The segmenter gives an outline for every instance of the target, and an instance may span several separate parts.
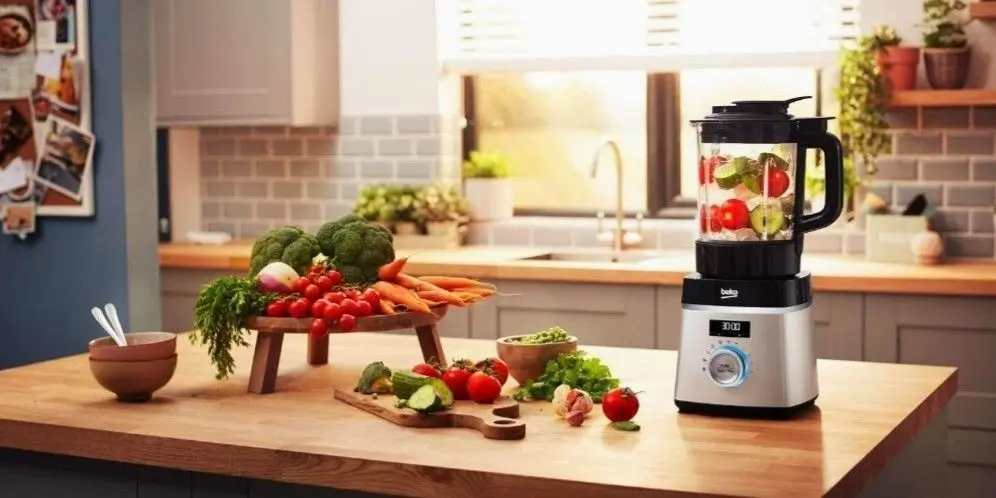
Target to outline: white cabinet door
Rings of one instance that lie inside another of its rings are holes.
[[[289,2],[269,0],[155,0],[153,14],[158,124],[162,125],[179,124],[242,124],[286,122],[291,114],[291,10]]]

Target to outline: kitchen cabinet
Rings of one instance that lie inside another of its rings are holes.
[[[283,1],[261,0],[153,0],[153,51],[156,88],[157,123],[161,126],[255,125],[335,125],[338,113],[338,35],[337,0],[305,0]]]

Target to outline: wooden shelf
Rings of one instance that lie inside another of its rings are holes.
[[[977,1],[969,5],[969,14],[971,18],[976,19],[996,20],[996,1]]]
[[[891,99],[890,107],[953,107],[976,106],[996,106],[996,89],[973,89],[951,90],[938,90],[922,89],[896,92]]]

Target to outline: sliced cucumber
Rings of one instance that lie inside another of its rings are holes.
[[[453,405],[454,401],[454,395],[447,385],[440,379],[431,377],[427,384],[433,387],[443,407],[447,408]]]
[[[789,165],[786,159],[784,159],[776,154],[767,152],[762,152],[758,157],[758,161],[762,166],[767,162],[770,166],[774,166],[780,169],[784,170],[788,170]]]
[[[735,161],[718,166],[714,171],[714,176],[716,183],[721,189],[728,190],[733,188],[740,183],[741,178],[740,172]]]
[[[407,400],[407,406],[416,411],[422,413],[430,413],[437,410],[442,407],[442,401],[432,385],[424,385],[416,390]]]
[[[751,211],[749,216],[751,228],[760,236],[775,236],[784,224],[785,218],[780,203],[763,203]]]

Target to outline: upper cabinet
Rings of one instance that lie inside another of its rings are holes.
[[[161,126],[252,125],[334,125],[338,117],[338,0],[153,0],[153,16],[157,122]]]

